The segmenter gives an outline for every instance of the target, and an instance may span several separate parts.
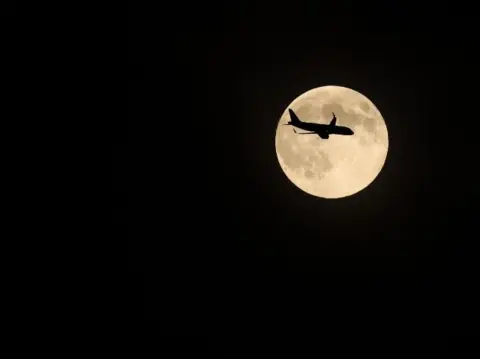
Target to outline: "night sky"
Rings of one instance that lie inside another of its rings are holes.
[[[113,167],[114,234],[128,239],[128,283],[126,290],[136,317],[167,323],[172,330],[217,333],[232,329],[258,332],[292,323],[302,327],[347,326],[384,321],[398,328],[404,326],[470,333],[475,327],[474,314],[478,299],[478,212],[477,155],[478,127],[475,59],[473,25],[466,14],[438,5],[435,14],[389,3],[383,8],[319,4],[300,6],[298,2],[291,6],[230,5],[219,9],[189,8],[189,15],[171,10],[130,8],[128,28],[128,122],[121,122],[114,128]],[[323,85],[347,86],[366,95],[382,113],[389,130],[389,151],[385,167],[372,185],[357,195],[339,200],[322,200],[302,192],[287,179],[277,161],[274,142],[276,124],[287,105],[304,91]]]
[[[2,3],[0,6],[0,17],[4,18],[5,17],[10,18],[15,17],[17,13],[16,10],[16,1],[14,0],[5,0],[7,1],[2,1]]]

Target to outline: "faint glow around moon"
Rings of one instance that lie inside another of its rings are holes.
[[[383,168],[387,155],[389,144],[388,133],[386,124],[380,112],[370,100],[360,93],[348,88],[336,86],[324,86],[307,91],[295,99],[284,111],[278,123],[275,141],[277,157],[281,167],[288,179],[300,189],[314,196],[333,199],[350,196],[362,190],[371,184]],[[292,109],[302,121],[325,124],[331,121],[333,111],[337,118],[337,125],[350,127],[355,133],[351,136],[332,135],[327,139],[322,139],[316,135],[299,135],[294,133],[292,126],[282,126],[291,120],[287,108]]]

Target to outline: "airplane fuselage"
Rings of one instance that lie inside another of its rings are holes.
[[[341,126],[334,126],[330,125],[304,122],[293,124],[292,125],[298,128],[306,131],[310,131],[315,132],[319,134],[338,135],[353,135],[353,131],[347,127]]]

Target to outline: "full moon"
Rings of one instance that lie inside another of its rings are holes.
[[[353,195],[363,190],[373,182],[382,169],[386,160],[389,144],[388,131],[384,120],[380,112],[370,99],[358,92],[349,88],[336,86],[323,86],[307,91],[295,99],[284,111],[277,125],[275,143],[277,157],[281,167],[287,178],[300,189],[309,194],[321,198],[335,199]],[[332,113],[336,114],[336,126],[345,126],[353,130],[354,134],[349,136],[331,134],[328,139],[322,139],[317,134],[299,135],[307,131],[291,126],[283,126],[291,120],[288,109],[292,109],[301,121],[328,125],[332,119]]]

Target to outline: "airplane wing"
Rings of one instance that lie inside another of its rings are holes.
[[[316,132],[308,132],[300,133],[295,130],[295,128],[292,130],[297,134],[316,134]]]
[[[335,126],[336,124],[337,119],[334,113],[332,111],[333,117],[333,118],[330,123],[330,126]]]

